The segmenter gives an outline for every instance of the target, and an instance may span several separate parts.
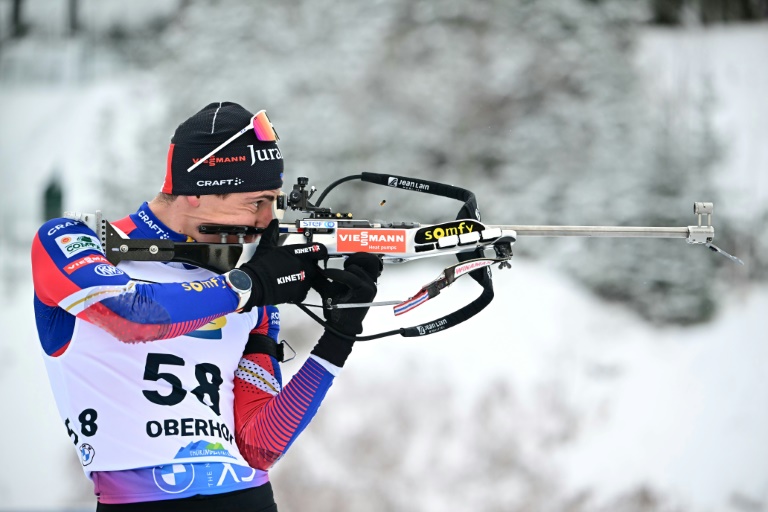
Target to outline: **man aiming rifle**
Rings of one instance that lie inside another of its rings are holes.
[[[361,333],[367,308],[336,309],[327,313],[328,327],[297,374],[283,388],[280,370],[282,346],[276,343],[280,319],[275,304],[302,302],[312,286],[333,303],[368,303],[374,299],[382,266],[377,256],[356,253],[345,260],[345,269],[321,269],[317,264],[328,257],[323,244],[277,246],[278,224],[272,209],[283,183],[283,158],[276,143],[279,139],[263,110],[254,115],[236,103],[211,103],[180,125],[172,138],[162,193],[113,225],[126,237],[180,242],[221,242],[221,235],[201,233],[201,224],[236,225],[264,229],[255,254],[238,268],[222,274],[184,262],[124,261],[115,267],[105,258],[97,233],[79,220],[56,218],[42,225],[32,244],[35,320],[51,385],[63,423],[98,497],[97,510],[187,511],[200,510],[277,511],[267,472],[310,422],[352,348],[354,335]]]

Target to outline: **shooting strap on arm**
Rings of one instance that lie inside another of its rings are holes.
[[[263,334],[251,333],[249,337],[243,353],[243,355],[256,354],[265,354],[271,356],[280,362],[284,362],[284,346],[282,342],[278,343],[270,337]]]

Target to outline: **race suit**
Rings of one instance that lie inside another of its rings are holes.
[[[122,261],[116,268],[106,260],[95,232],[82,222],[59,217],[42,225],[33,242],[32,257],[36,322],[49,378],[61,418],[87,476],[93,480],[95,493],[101,503],[133,503],[229,492],[267,484],[267,469],[281,457],[313,417],[340,368],[312,355],[284,389],[277,359],[262,353],[242,354],[249,336],[260,335],[277,340],[280,316],[275,306],[259,307],[248,313],[234,313],[239,299],[220,274],[182,263]],[[144,202],[137,212],[112,224],[130,238],[168,239],[177,242],[194,241],[164,226]]]

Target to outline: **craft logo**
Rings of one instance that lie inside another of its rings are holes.
[[[399,179],[395,177],[388,177],[388,186],[399,188],[407,190],[426,192],[429,191],[430,187],[428,184],[412,180]]]
[[[96,239],[88,235],[63,235],[55,239],[58,246],[68,259],[81,252],[89,250],[94,250],[101,251],[101,246]]]
[[[177,494],[185,491],[193,484],[195,477],[195,472],[193,464],[172,464],[153,468],[153,478],[158,488],[163,491],[170,494]]]
[[[454,270],[454,276],[459,277],[467,273],[480,268],[487,267],[493,264],[494,262],[490,260],[480,260],[468,262],[464,264],[456,266]]]
[[[76,261],[65,266],[64,269],[68,274],[70,274],[81,267],[95,263],[109,263],[107,259],[103,256],[99,255],[88,255]]]
[[[161,239],[169,239],[168,233],[149,217],[149,215],[143,210],[139,210],[137,213],[138,217],[142,220],[147,227],[154,232],[159,235]]]
[[[82,466],[88,466],[92,462],[95,455],[95,451],[93,447],[89,444],[83,442],[78,449],[81,461]]]
[[[99,275],[105,277],[114,277],[120,275],[124,275],[124,272],[118,268],[110,264],[99,264],[94,268],[94,272]]]
[[[458,235],[466,233],[477,232],[484,230],[485,226],[478,222],[470,220],[459,221],[430,226],[420,229],[416,232],[415,241],[418,244],[422,244],[432,242],[444,237]]]
[[[320,246],[316,244],[312,246],[303,248],[298,248],[294,250],[294,254],[299,255],[297,254],[315,253],[320,251]]]
[[[217,318],[194,331],[185,334],[185,336],[201,339],[209,339],[207,340],[216,339],[218,340],[222,339],[222,329],[227,324],[226,317],[222,316]]]
[[[75,226],[83,224],[82,223],[78,221],[67,221],[66,223],[62,224],[58,224],[53,227],[47,232],[48,236],[50,236],[57,232],[59,230],[68,227]]]
[[[406,230],[400,229],[339,229],[337,233],[337,248],[338,252],[359,252],[382,253],[402,253],[406,252]]]
[[[283,284],[291,282],[302,281],[305,279],[305,272],[301,270],[301,272],[294,274],[277,278],[277,284]]]
[[[232,179],[212,180],[200,180],[195,183],[199,187],[211,187],[227,185],[228,186],[237,186],[243,184],[245,181],[239,178]]]

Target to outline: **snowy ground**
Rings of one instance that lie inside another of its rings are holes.
[[[508,383],[525,407],[536,415],[541,388],[554,388],[567,410],[574,411],[578,434],[547,453],[568,493],[588,488],[597,503],[644,484],[660,491],[688,511],[768,510],[768,316],[768,287],[753,284],[725,291],[724,307],[713,323],[692,328],[654,328],[622,308],[594,298],[567,278],[535,263],[516,261],[512,270],[496,273],[497,299],[481,317],[450,332],[417,340],[396,339],[359,345],[334,394],[344,397],[343,383],[406,374],[414,379],[410,387],[415,394],[440,376],[461,375],[460,399],[472,400],[487,390],[486,383],[496,378]],[[91,210],[98,206],[86,187],[92,166],[80,164],[103,153],[93,146],[109,123],[117,123],[122,131],[107,138],[108,151],[127,162],[135,150],[130,141],[157,103],[145,103],[147,111],[136,114],[137,98],[157,98],[150,85],[118,83],[83,88],[17,87],[0,90],[0,106],[5,114],[0,122],[2,197],[13,209],[3,208],[0,264],[16,278],[4,281],[0,317],[5,328],[0,345],[0,386],[7,391],[0,438],[14,447],[13,465],[6,463],[0,473],[1,510],[39,510],[88,505],[94,498],[82,497],[87,484],[79,472],[73,451],[53,405],[35,336],[27,251],[38,214],[37,192],[53,167],[77,179],[64,207]],[[727,210],[747,209],[750,202],[768,200],[766,177],[768,116],[764,93],[768,88],[768,68],[761,60],[768,45],[766,25],[686,34],[652,33],[643,41],[640,63],[665,62],[657,84],[667,93],[688,83],[694,88],[700,75],[710,76],[713,89],[730,93],[716,108],[716,128],[726,131],[730,149],[720,175],[732,194]],[[411,265],[391,270],[379,296],[401,298],[437,274],[432,266]],[[462,282],[441,297],[415,311],[409,321],[432,316],[462,301],[463,292],[476,293]],[[369,330],[390,329],[391,317],[379,310],[372,317]],[[346,405],[330,396],[327,412],[342,410]],[[285,322],[305,322],[299,312],[287,310]],[[716,257],[691,247],[690,258]],[[56,119],[69,120],[65,131]],[[479,349],[467,352],[468,341]]]

